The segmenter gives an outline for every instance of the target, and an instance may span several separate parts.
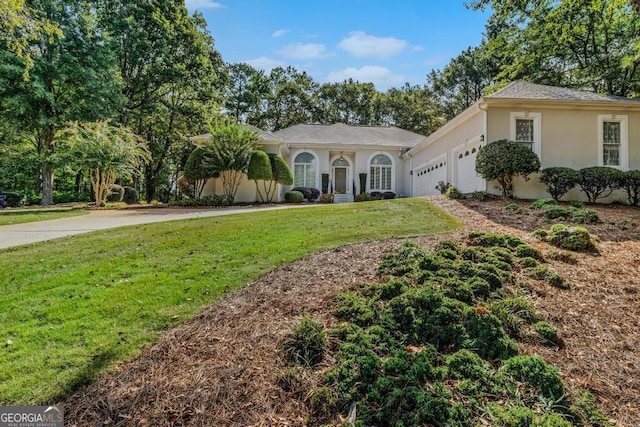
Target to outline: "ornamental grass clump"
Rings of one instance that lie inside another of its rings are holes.
[[[280,345],[288,361],[295,364],[299,364],[305,366],[313,366],[318,364],[323,360],[326,344],[326,334],[322,325],[317,321],[305,314],[301,320],[300,324],[287,333],[286,337]]]

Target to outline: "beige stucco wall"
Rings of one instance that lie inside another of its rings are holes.
[[[578,169],[598,165],[598,115],[612,115],[612,110],[600,109],[596,110],[579,109],[540,108],[530,106],[526,107],[501,108],[489,107],[487,118],[487,142],[510,138],[510,113],[526,111],[541,114],[541,139],[540,156],[542,168],[557,166],[564,166]],[[615,114],[628,116],[629,169],[640,169],[640,112],[614,111]],[[515,181],[515,198],[534,199],[549,197],[545,186],[537,180],[537,173],[527,182],[519,179]],[[575,188],[563,198],[567,200],[587,200],[579,188]],[[496,182],[489,182],[487,190],[496,194],[501,194]],[[620,193],[602,201],[621,200],[627,199]]]

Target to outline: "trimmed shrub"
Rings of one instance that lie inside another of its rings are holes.
[[[329,181],[330,179],[329,174],[325,173],[324,172],[321,176],[321,190],[322,194],[326,194],[329,193]]]
[[[109,191],[109,192],[106,198],[106,202],[114,203],[118,203],[123,201],[124,195],[124,189],[121,185],[114,184]]]
[[[530,149],[522,144],[507,140],[498,140],[480,148],[476,158],[476,162],[475,166],[477,173],[485,179],[498,181],[502,189],[503,196],[513,198],[513,178],[520,175],[524,180],[528,180],[530,174],[537,172],[540,168],[540,161],[537,155]]]
[[[305,314],[298,326],[288,332],[287,336],[281,344],[281,347],[286,356],[287,360],[292,363],[299,364],[306,366],[313,366],[319,364],[323,358],[326,345],[326,334],[322,325],[318,322]]]
[[[593,167],[584,168],[579,171],[579,179],[578,183],[590,202],[595,203],[598,199],[606,197],[613,193],[616,189],[620,188],[620,184],[624,176],[623,172],[615,168],[603,166],[595,166]]]
[[[304,199],[304,194],[299,191],[289,191],[285,193],[285,202],[290,203],[301,203]]]
[[[269,158],[272,170],[272,179],[278,183],[282,185],[292,185],[294,180],[292,171],[291,170],[286,162],[283,157],[275,153],[267,153]]]
[[[572,221],[576,223],[585,224],[595,224],[599,222],[599,218],[597,212],[592,209],[580,209],[570,208],[572,216]]]
[[[127,186],[123,187],[124,191],[124,195],[123,200],[126,204],[135,204],[139,203],[139,195],[138,191],[134,188],[132,187]]]
[[[261,180],[270,181],[273,179],[271,163],[268,155],[264,151],[256,150],[252,153],[247,170],[247,178],[251,180]]]
[[[312,194],[311,189],[308,187],[295,187],[290,191],[295,191],[299,192],[303,195],[303,199],[309,200],[310,198],[311,200]]]
[[[551,195],[554,200],[558,200],[571,189],[577,185],[580,177],[578,171],[567,167],[549,167],[541,170],[539,180],[547,186],[547,192]]]
[[[566,209],[562,207],[558,206],[551,206],[547,205],[543,210],[543,214],[546,220],[550,221],[556,219],[567,220],[572,214]]]
[[[320,196],[319,202],[328,204],[334,202],[333,194],[327,193],[322,193]]]
[[[628,196],[628,201],[630,205],[637,206],[640,204],[640,170],[629,170],[624,173],[623,177],[621,177],[620,187],[626,191]]]
[[[540,199],[533,202],[530,207],[532,209],[542,209],[546,207],[555,206],[557,206],[557,203],[555,199],[551,198],[543,198],[545,199]]]
[[[505,361],[499,372],[502,374],[515,380],[526,384],[536,390],[537,394],[542,397],[549,399],[560,400],[564,395],[564,389],[558,372],[556,368],[546,363],[541,357],[535,356],[515,356]]]
[[[557,329],[544,321],[539,321],[533,325],[534,329],[536,332],[542,344],[547,345],[553,346],[558,344],[559,338],[557,333]]]
[[[542,230],[537,230],[534,234],[543,240],[559,248],[574,251],[588,251],[594,249],[595,247],[590,234],[588,230],[582,227],[570,227],[563,224],[554,224],[548,231]]]
[[[360,190],[360,194],[366,193],[366,189],[367,173],[360,173],[359,176]]]
[[[383,200],[395,199],[396,195],[394,192],[390,191],[384,191],[381,196]]]

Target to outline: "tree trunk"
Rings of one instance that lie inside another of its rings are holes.
[[[43,178],[42,189],[43,195],[41,203],[44,206],[53,204],[54,169],[51,162],[51,158],[54,152],[54,131],[53,127],[49,125],[46,128],[43,135],[45,152],[45,160],[43,164]]]

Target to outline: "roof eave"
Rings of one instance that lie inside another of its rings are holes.
[[[547,108],[589,110],[636,110],[640,111],[640,102],[636,101],[612,100],[608,101],[584,100],[570,100],[548,99],[516,98],[499,98],[485,97],[484,102],[490,107],[520,107],[533,105]]]

